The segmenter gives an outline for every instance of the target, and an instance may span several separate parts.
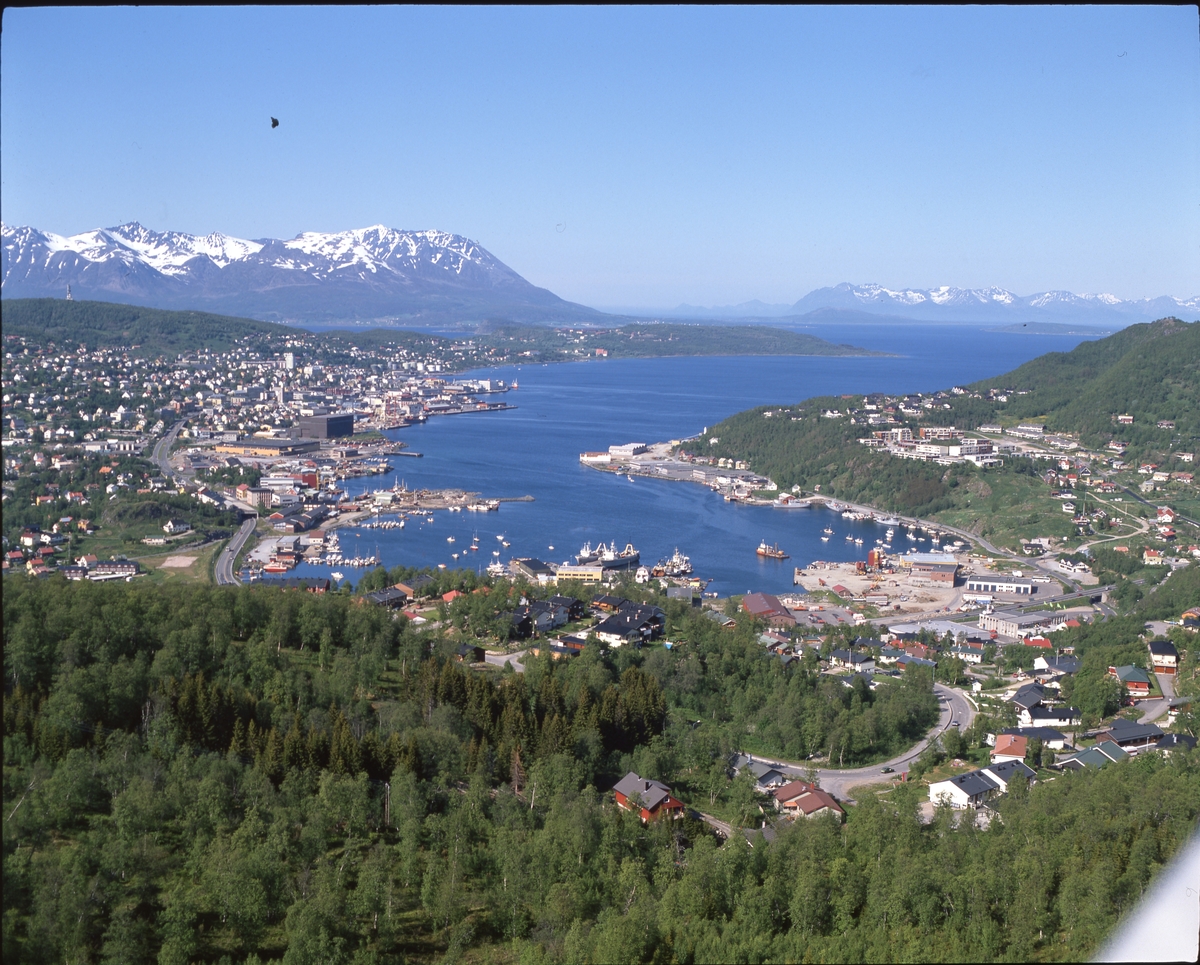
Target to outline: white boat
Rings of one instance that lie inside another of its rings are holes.
[[[552,551],[556,548],[552,545],[549,545],[548,548],[549,551]]]
[[[862,538],[856,538],[854,541],[856,545],[862,545],[864,541],[863,540]]]
[[[829,540],[829,536],[824,536],[824,535],[820,537],[820,538],[822,542],[828,542]]]
[[[493,556],[495,557],[499,557],[500,555],[500,551],[493,551]]]
[[[447,543],[453,543],[456,541],[455,537],[451,536],[447,537]]]
[[[453,553],[452,554],[452,558],[456,561],[459,557],[459,553],[455,552]]]
[[[496,538],[497,540],[502,542],[505,536],[501,535],[497,535]]]
[[[331,576],[334,580],[341,581],[345,579],[344,574],[339,571],[332,571]]]

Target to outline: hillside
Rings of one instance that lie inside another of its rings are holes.
[[[204,348],[223,352],[246,340],[284,340],[296,331],[282,325],[193,311],[171,311],[97,301],[67,301],[60,298],[6,299],[3,304],[3,328],[5,334],[64,344],[84,344],[91,348],[136,347],[140,356],[172,355]]]
[[[949,466],[895,457],[857,442],[879,426],[869,426],[859,398],[823,397],[786,407],[763,407],[739,413],[710,429],[696,448],[707,455],[744,460],[785,489],[797,486],[839,499],[869,504],[885,510],[941,520],[1014,548],[1021,537],[1072,537],[1076,529],[1039,477],[1039,465],[1028,459],[1008,459],[1002,469],[981,470],[967,462]],[[1074,351],[1044,355],[1006,374],[968,387],[966,392],[926,395],[918,416],[897,415],[888,428],[909,427],[916,437],[923,426],[940,425],[972,430],[987,423],[1043,422],[1050,431],[1079,433],[1084,446],[1103,448],[1115,435],[1128,444],[1127,461],[1151,460],[1174,469],[1191,469],[1171,462],[1180,446],[1191,451],[1200,432],[1200,327],[1169,318],[1123,330],[1103,340],[1082,343]],[[1166,494],[1189,510],[1191,490]],[[1126,412],[1135,418],[1131,425],[1116,425],[1115,416]],[[1174,427],[1158,428],[1159,420],[1174,422]]]
[[[398,349],[439,353],[447,371],[536,358],[540,361],[569,361],[596,357],[598,349],[612,358],[699,355],[878,355],[850,345],[836,345],[816,337],[767,326],[735,326],[675,324],[633,325],[608,329],[556,329],[497,321],[477,325],[470,350],[454,340],[436,335],[393,328],[333,329],[312,333],[302,328],[202,312],[174,311],[102,302],[43,298],[4,300],[4,334],[93,348],[125,347],[144,357],[169,356],[202,350],[227,351],[238,345],[278,350],[302,337],[309,350],[331,364],[350,362],[354,348],[372,354],[387,354]]]
[[[971,386],[979,391],[1013,389],[1006,404],[996,406],[998,411],[1011,420],[1037,419],[1056,431],[1078,433],[1086,444],[1104,445],[1116,434],[1115,416],[1126,413],[1134,417],[1133,427],[1120,426],[1119,438],[1130,443],[1170,442],[1169,434],[1155,428],[1158,420],[1174,420],[1176,438],[1191,439],[1200,434],[1200,325],[1167,318],[1150,323],[1131,326],[1103,339],[1082,343],[1070,352],[1045,354],[1006,374]]]

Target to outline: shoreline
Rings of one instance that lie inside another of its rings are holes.
[[[783,510],[825,508],[840,513],[847,510],[863,514],[869,519],[880,523],[884,519],[895,519],[897,525],[907,528],[911,526],[931,533],[952,534],[969,543],[971,548],[986,549],[977,536],[936,521],[908,515],[819,493],[797,494],[785,503],[753,496],[723,493],[721,488],[707,481],[707,475],[721,474],[729,478],[767,480],[749,470],[724,470],[719,467],[704,466],[705,479],[679,475],[685,466],[694,471],[690,463],[674,463],[672,467],[677,475],[654,471],[655,462],[661,464],[666,458],[662,455],[652,455],[650,459],[639,462],[624,462],[616,464],[593,463],[581,460],[581,464],[596,471],[663,481],[689,483],[702,486],[724,497],[725,501]],[[658,442],[648,445],[650,454],[669,452],[671,443]]]

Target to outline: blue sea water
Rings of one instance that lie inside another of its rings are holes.
[[[422,459],[396,458],[394,475],[372,478],[370,488],[389,487],[397,477],[410,488],[462,488],[491,498],[533,495],[534,502],[505,503],[494,513],[433,513],[433,523],[410,519],[403,530],[342,530],[343,553],[379,551],[385,565],[483,568],[497,558],[530,557],[556,562],[572,559],[584,542],[634,543],[646,564],[679,550],[691,557],[696,575],[714,580],[709,589],[720,593],[781,592],[792,589],[792,568],[816,560],[860,560],[885,530],[872,522],[851,523],[826,510],[786,510],[730,504],[700,485],[618,476],[581,466],[578,453],[631,441],[652,442],[689,436],[743,409],[828,394],[930,391],[998,375],[1048,351],[1067,351],[1084,339],[1079,336],[1032,336],[987,331],[976,326],[916,325],[816,326],[811,331],[824,339],[897,354],[884,358],[774,357],[704,357],[610,360],[497,368],[478,373],[521,383],[503,399],[518,408],[501,412],[436,417],[423,425],[388,434],[424,454]],[[756,556],[755,549],[763,539],[780,545],[792,558],[780,562]],[[304,565],[296,575],[325,574],[330,568]],[[844,539],[850,530],[865,540],[862,548]],[[836,530],[829,542],[819,540],[826,525]],[[350,492],[357,493],[366,481],[349,481]],[[480,551],[466,549],[478,534]],[[355,581],[362,571],[344,570]]]

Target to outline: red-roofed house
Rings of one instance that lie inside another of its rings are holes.
[[[1040,635],[1025,637],[1023,641],[1024,645],[1029,646],[1049,649],[1052,648],[1052,643],[1047,637]]]
[[[762,593],[749,593],[743,599],[742,606],[744,611],[757,618],[763,619],[770,625],[774,627],[792,627],[796,625],[795,619],[784,605],[773,595]]]
[[[1005,734],[998,734],[995,745],[991,752],[991,763],[996,764],[1014,760],[1023,761],[1027,751],[1028,739],[1024,736]]]
[[[844,818],[844,811],[832,796],[814,785],[801,781],[793,781],[777,789],[772,795],[775,799],[776,808],[793,818],[799,816],[812,817],[827,813],[832,813]]]

